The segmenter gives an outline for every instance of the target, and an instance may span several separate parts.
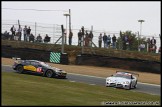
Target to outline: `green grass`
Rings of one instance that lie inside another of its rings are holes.
[[[154,95],[144,94],[146,93],[135,92],[127,90],[110,88],[109,87],[92,85],[87,84],[83,83],[71,82],[67,81],[64,79],[47,78],[45,77],[32,75],[7,72],[2,72],[2,105],[46,105],[65,105],[63,106],[72,105],[101,105],[101,102],[114,101],[159,101],[160,103],[160,96]]]

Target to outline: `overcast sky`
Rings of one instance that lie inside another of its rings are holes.
[[[134,32],[140,31],[140,24],[137,20],[142,19],[146,21],[142,24],[142,35],[157,35],[161,34],[160,27],[161,29],[161,8],[160,1],[158,2],[138,2],[140,1],[132,2],[105,2],[107,1],[99,2],[84,2],[86,1],[72,2],[68,1],[66,2],[62,1],[62,2],[55,1],[55,2],[23,2],[18,1],[16,2],[7,2],[3,1],[2,3],[2,20],[16,20],[34,22],[38,22],[52,24],[61,24],[65,25],[66,21],[66,17],[62,15],[65,13],[68,13],[68,10],[71,9],[71,13],[72,29],[80,29],[82,25],[83,26],[90,29],[92,24],[94,30],[116,31],[120,31],[121,30],[123,31],[130,30]],[[3,9],[4,8],[23,9],[56,10],[66,10],[64,11],[44,11],[22,10],[17,10]]]

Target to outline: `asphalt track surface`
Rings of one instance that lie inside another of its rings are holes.
[[[67,79],[65,79],[71,82],[77,82],[86,83],[90,85],[94,85],[105,86],[105,84],[106,78],[100,77],[91,76],[78,74],[70,73],[67,74]],[[158,96],[162,95],[159,93],[161,93],[160,89],[161,91],[161,86],[159,85],[150,84],[142,83],[138,82],[137,84],[137,88],[136,89],[132,89],[129,91],[133,91],[146,93],[154,95],[160,95]],[[15,72],[12,68],[11,66],[1,65],[2,68],[1,69],[2,72]],[[113,88],[111,87],[106,87],[109,88]]]

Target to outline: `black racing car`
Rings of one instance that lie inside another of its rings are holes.
[[[44,76],[51,78],[52,77],[57,77],[66,78],[67,73],[63,70],[53,67],[52,67],[44,62],[36,60],[16,60],[15,62],[14,60],[13,69],[20,73],[23,73],[27,71],[35,72],[40,73]]]

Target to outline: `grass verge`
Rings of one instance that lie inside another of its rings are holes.
[[[134,92],[127,90],[123,90],[111,88],[109,88],[102,86],[90,85],[83,83],[76,83],[67,81],[63,79],[48,78],[39,76],[32,75],[20,74],[12,72],[2,72],[2,105],[22,105],[41,105],[39,106],[45,105],[43,106],[50,105],[59,105],[63,106],[76,105],[101,105],[102,102],[115,101],[149,101],[160,102],[160,96],[152,95],[147,94],[138,92]]]

